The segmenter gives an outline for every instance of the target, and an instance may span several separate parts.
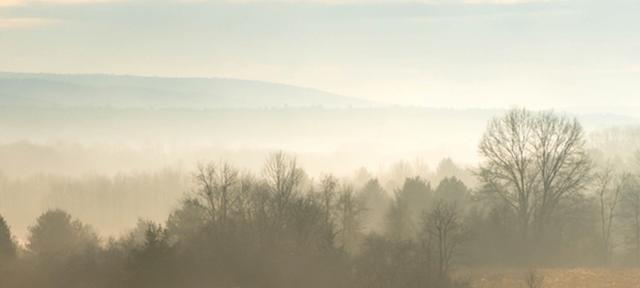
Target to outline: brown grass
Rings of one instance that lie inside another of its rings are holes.
[[[585,268],[557,269],[538,269],[537,272],[544,277],[543,288],[640,288],[640,269],[636,268],[623,268],[617,269],[595,268]],[[526,287],[525,280],[528,270],[526,269],[474,269],[470,270],[461,270],[456,273],[457,278],[464,280],[468,280],[473,288],[522,288]]]

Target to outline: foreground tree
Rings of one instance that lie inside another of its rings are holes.
[[[517,216],[520,234],[523,241],[529,241],[531,236],[543,237],[546,226],[560,207],[562,202],[584,189],[588,182],[591,169],[591,162],[585,150],[585,142],[582,128],[577,120],[559,116],[551,112],[543,112],[533,113],[523,109],[513,109],[504,116],[491,121],[481,140],[479,151],[484,160],[480,168],[479,175],[487,191],[495,194],[511,207]],[[533,235],[531,227],[535,224],[535,235]]]
[[[529,228],[534,208],[533,201],[533,196],[538,180],[538,173],[534,166],[534,156],[532,155],[530,139],[533,135],[534,118],[532,114],[525,110],[512,110],[503,117],[492,120],[481,140],[479,149],[484,161],[480,169],[480,177],[486,186],[488,191],[493,192],[513,208],[518,218],[520,234],[524,241],[529,236]]]
[[[536,212],[535,219],[537,225],[538,233],[545,233],[545,227],[561,204],[562,201],[584,190],[589,183],[592,169],[592,162],[586,151],[585,146],[584,132],[578,120],[557,115],[551,112],[541,112],[536,115],[534,123],[534,137],[530,138],[534,154],[535,168],[540,178],[540,183],[536,185],[537,189],[535,207]]]

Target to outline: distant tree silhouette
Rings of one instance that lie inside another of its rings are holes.
[[[167,235],[171,241],[178,241],[186,239],[195,235],[206,226],[209,219],[210,213],[207,212],[205,207],[201,204],[199,200],[191,197],[181,201],[181,205],[169,215],[166,225],[167,227]]]
[[[34,271],[35,275],[29,277],[30,287],[55,287],[66,288],[85,287],[93,282],[99,282],[101,278],[101,271],[99,261],[101,250],[98,237],[89,226],[82,224],[79,220],[74,220],[67,212],[60,210],[49,210],[37,218],[35,225],[29,228],[27,248],[32,260],[37,264]]]
[[[377,179],[371,179],[358,191],[358,198],[364,207],[363,216],[363,229],[367,232],[374,232],[379,233],[383,232],[385,217],[387,214],[392,200],[387,193],[382,187]]]
[[[4,218],[0,215],[0,264],[9,262],[16,259],[17,253],[17,248],[9,227]]]
[[[326,220],[327,223],[331,223],[334,219],[333,220],[334,209],[337,191],[339,185],[338,180],[335,176],[331,175],[325,175],[320,181],[319,201],[323,208]]]
[[[630,178],[627,174],[620,175],[616,173],[610,163],[606,163],[595,175],[595,188],[599,211],[600,236],[602,259],[603,263],[610,264],[610,259],[613,248],[614,222],[617,215],[617,210],[623,196],[624,190]]]
[[[294,195],[293,194],[297,191],[296,188],[300,185],[304,175],[304,172],[297,166],[297,162],[295,158],[287,155],[282,152],[278,152],[269,156],[269,157],[266,161],[263,171],[266,183],[274,195],[274,198],[279,208],[283,208]]]
[[[640,265],[640,185],[636,177],[630,178],[623,194],[620,208],[621,212],[622,224],[625,229],[626,240],[631,256],[631,260],[634,265]]]
[[[47,211],[37,218],[35,225],[29,228],[29,232],[27,249],[39,257],[48,258],[57,258],[81,254],[89,250],[98,248],[99,244],[98,236],[94,233],[92,228],[83,224],[77,220],[73,220],[71,216],[67,212],[57,209]]]
[[[143,244],[133,250],[129,264],[126,271],[131,275],[127,279],[125,287],[139,288],[176,287],[175,277],[174,276],[176,270],[174,266],[175,259],[171,256],[171,247],[169,243],[166,230],[161,225],[148,221],[143,221],[143,226],[147,226],[144,232]]]
[[[433,253],[433,259],[436,264],[436,269],[439,280],[446,279],[449,275],[450,268],[454,258],[459,251],[461,245],[466,237],[462,221],[461,215],[455,203],[448,202],[444,200],[438,200],[430,211],[424,213],[423,232],[423,237],[428,237],[427,241],[435,253]]]
[[[419,230],[421,216],[423,212],[429,208],[432,200],[433,194],[430,184],[419,177],[406,178],[402,189],[396,191],[395,198],[389,210],[387,218],[387,232],[390,237],[397,239],[409,239],[414,238]]]
[[[438,199],[446,200],[450,202],[455,202],[459,204],[457,205],[462,205],[464,201],[468,200],[467,198],[469,195],[469,190],[465,184],[456,177],[444,177],[440,182],[435,190],[434,197]]]
[[[357,248],[359,238],[362,231],[362,222],[361,217],[364,210],[363,204],[359,200],[354,192],[352,186],[344,185],[338,195],[336,203],[336,214],[338,237],[338,242],[341,247],[342,248],[349,253],[354,253]]]
[[[235,212],[235,206],[238,202],[239,190],[237,186],[239,179],[239,172],[228,163],[223,162],[219,164],[211,163],[199,167],[195,177],[198,185],[198,196],[203,200],[202,203],[211,218],[211,223],[217,229],[227,229],[231,218],[231,214]]]

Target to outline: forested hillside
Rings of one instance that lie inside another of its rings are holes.
[[[266,82],[218,78],[179,78],[112,75],[74,75],[52,74],[0,73],[0,106],[70,107],[156,108],[190,108],[194,109],[215,108],[259,108],[282,107],[304,107],[315,106],[336,108],[341,107],[370,107],[376,105],[372,102],[338,95],[313,89]]]

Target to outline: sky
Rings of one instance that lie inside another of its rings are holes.
[[[640,113],[640,0],[442,0],[438,1],[372,0],[213,0],[0,0],[0,71],[63,73],[99,73],[191,77],[221,77],[269,81],[314,88],[344,95],[393,104],[457,108],[499,108],[520,106],[602,112]]]

